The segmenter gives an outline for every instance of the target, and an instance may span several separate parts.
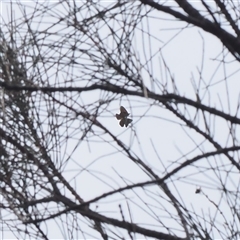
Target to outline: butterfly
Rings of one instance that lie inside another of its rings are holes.
[[[129,115],[129,114],[126,109],[122,106],[120,108],[120,114],[117,114],[115,115],[118,120],[120,120],[119,125],[120,123],[120,125],[122,128],[125,124],[126,128],[132,121],[132,119],[126,117],[130,116]]]

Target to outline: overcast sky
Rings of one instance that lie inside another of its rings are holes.
[[[232,62],[223,66],[220,62],[222,58],[222,45],[219,40],[197,28],[175,20],[168,15],[154,11],[150,13],[153,18],[144,19],[135,32],[134,47],[143,64],[153,55],[149,68],[155,80],[163,84],[167,82],[169,92],[173,91],[170,76],[164,68],[163,57],[175,80],[180,95],[196,100],[192,80],[201,85],[199,94],[202,102],[232,115],[236,114],[239,95],[239,64]],[[182,162],[206,151],[214,151],[214,147],[206,141],[198,134],[189,128],[161,105],[146,98],[118,96],[112,102],[101,107],[101,113],[98,120],[116,136],[140,158],[162,177],[165,173],[177,167]],[[127,158],[112,141],[108,136],[97,137],[91,136],[91,142],[78,142],[83,134],[80,129],[80,121],[72,114],[72,123],[64,123],[60,131],[70,136],[67,142],[63,142],[58,156],[52,154],[53,159],[57,157],[63,162],[70,158],[65,165],[64,175],[85,201],[130,183],[135,183],[150,179],[144,172]],[[130,221],[126,197],[130,206],[133,219],[143,227],[160,230],[166,232],[164,228],[159,228],[157,217],[178,234],[181,227],[176,221],[167,214],[166,209],[172,214],[177,214],[172,206],[167,203],[166,197],[158,187],[150,186],[145,193],[142,189],[136,189],[132,192],[126,192],[102,200],[98,204],[97,211],[112,217],[118,217],[120,212],[118,205],[121,204],[126,220]],[[231,213],[224,201],[218,202],[221,196],[217,189],[221,188],[218,177],[211,170],[219,159],[210,158],[201,161],[193,166],[179,172],[175,177],[168,181],[170,189],[185,207],[200,215],[209,219],[209,214],[214,215],[216,209],[210,201],[201,194],[195,194],[196,187],[200,186],[206,195],[225,210],[224,214],[230,221]],[[61,16],[67,15],[67,10],[59,5],[51,10],[52,18],[48,15],[36,17],[32,23],[31,29],[44,30]],[[228,138],[229,128],[225,122],[219,119],[209,119],[214,137],[223,147],[233,145]],[[60,239],[68,236],[63,227],[64,223],[59,220],[49,221],[47,226],[49,239]],[[75,94],[73,99],[82,104],[96,104],[106,97],[99,90],[93,93]],[[115,116],[121,105],[128,110],[133,121],[129,128],[121,128]],[[239,176],[233,174],[226,181],[226,177],[222,171],[222,180],[229,189],[235,189],[239,182]],[[152,88],[149,74],[145,70],[141,69],[142,78],[145,85],[157,93],[161,93],[161,88]],[[9,20],[10,4],[1,2],[1,13],[6,24]],[[22,17],[22,10],[14,3],[13,8],[16,19]],[[65,27],[57,25],[50,31],[64,33],[69,30]],[[58,77],[59,82],[64,82],[68,77],[64,69]],[[147,34],[142,34],[141,28],[151,32],[157,39],[151,38],[150,43]],[[55,83],[54,69],[49,71],[49,83]],[[76,67],[74,75],[87,79],[87,69],[84,76]],[[110,36],[104,40],[110,51],[113,47]],[[100,35],[104,37],[109,33],[106,26],[101,29]],[[11,232],[4,231],[3,238],[15,238]],[[216,218],[220,226],[224,224],[224,220],[219,214]],[[196,114],[195,110],[189,108],[189,113],[192,117]],[[228,54],[224,60],[229,62],[234,59]],[[203,119],[199,119],[199,126],[204,129]],[[34,7],[34,3],[26,2],[20,3]],[[102,1],[101,5],[109,5],[111,1]],[[94,231],[89,238],[99,237]],[[75,238],[81,238],[81,234],[75,232]],[[20,30],[24,37],[26,26]],[[76,224],[83,224],[83,228],[88,228],[87,224],[76,222]],[[81,86],[81,81],[76,81],[75,86]],[[118,29],[117,25],[109,22],[112,27]],[[93,204],[90,209],[95,210],[97,205]],[[224,76],[228,77],[227,86],[224,80]],[[26,8],[27,13],[31,12],[31,8]],[[215,232],[215,237],[220,238],[219,234]],[[76,61],[87,61],[81,58]],[[228,95],[232,97],[228,103]],[[222,156],[223,163],[227,160]],[[43,104],[43,119],[44,117],[44,102]],[[179,28],[186,28],[181,32]],[[66,218],[62,217],[62,221],[66,221]],[[198,72],[202,69],[201,76]],[[196,0],[195,5],[200,4]],[[44,52],[44,46],[40,50]],[[7,30],[4,26],[3,32]],[[153,149],[153,144],[157,152]]]

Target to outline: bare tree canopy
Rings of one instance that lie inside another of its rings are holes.
[[[229,0],[198,1],[182,0],[165,1],[161,0],[109,1],[39,1],[27,2],[18,0],[2,4],[2,22],[0,30],[0,158],[1,226],[2,238],[33,239],[160,239],[168,240],[213,239],[240,239],[240,221],[238,196],[240,166],[239,162],[240,88],[240,2]]]

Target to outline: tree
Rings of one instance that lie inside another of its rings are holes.
[[[194,2],[185,0],[163,1],[140,0],[136,1],[95,2],[91,1],[84,2],[70,1],[25,3],[21,2],[3,4],[3,22],[1,30],[0,58],[1,70],[1,105],[0,144],[1,168],[0,172],[2,201],[1,206],[2,230],[7,236],[9,230],[17,238],[49,239],[59,237],[69,239],[97,238],[108,239],[144,238],[165,239],[239,239],[238,187],[239,177],[239,89],[238,84],[240,53],[239,6],[237,2],[219,0]],[[121,128],[115,116],[122,104],[134,119],[130,126]]]

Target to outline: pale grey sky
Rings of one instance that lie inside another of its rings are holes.
[[[198,70],[203,62],[202,77],[206,85],[201,80],[200,96],[203,103],[228,113],[235,115],[239,96],[239,71],[227,79],[228,87],[223,80],[225,75],[229,76],[240,68],[238,63],[227,64],[223,67],[216,58],[222,50],[222,45],[218,39],[199,29],[190,27],[180,32],[179,28],[185,28],[187,25],[178,21],[173,21],[170,16],[154,11],[150,15],[170,21],[153,18],[148,19],[149,30],[158,40],[151,39],[150,43],[146,33],[144,39],[141,30],[141,23],[135,34],[134,47],[143,65],[146,61],[144,49],[148,57],[156,52],[155,57],[151,60],[154,79],[163,83],[168,82],[168,90],[172,91],[170,76],[166,74],[161,58],[161,54],[173,75],[181,95],[195,100],[196,96],[192,84],[192,77],[198,83],[200,78]],[[162,177],[166,171],[170,171],[186,160],[198,155],[205,151],[213,151],[214,147],[206,141],[199,134],[185,126],[181,126],[181,121],[163,107],[149,99],[144,98],[119,96],[108,105],[103,105],[101,116],[97,119],[147,164]],[[146,180],[150,180],[146,174],[126,157],[119,149],[109,136],[102,136],[102,139],[94,136],[91,143],[79,141],[83,134],[80,129],[80,121],[73,115],[73,122],[64,124],[60,130],[65,133],[67,126],[71,126],[68,134],[73,137],[63,144],[57,157],[54,153],[52,157],[64,161],[71,155],[70,159],[64,167],[65,169],[64,175],[85,201],[117,188],[122,187],[129,183],[135,183]],[[178,235],[181,228],[174,219],[167,215],[165,208],[172,214],[177,214],[172,206],[168,204],[161,190],[155,186],[147,187],[148,195],[141,188],[101,200],[98,204],[97,212],[113,217],[119,217],[119,209],[117,205],[121,204],[127,221],[131,221],[125,197],[130,206],[133,219],[142,226],[151,229],[157,229],[165,232],[164,228],[159,227],[157,217],[167,226],[172,228]],[[175,177],[168,181],[170,189],[184,206],[203,217],[202,221],[203,225],[210,213],[214,215],[216,209],[210,201],[200,194],[195,194],[196,187],[201,186],[204,193],[224,210],[224,214],[230,222],[231,214],[227,203],[223,202],[219,203],[220,193],[216,190],[221,187],[219,181],[212,171],[203,170],[204,166],[214,168],[216,159],[211,158],[199,161],[199,167],[189,167],[179,172]],[[44,30],[54,22],[56,18],[67,14],[67,10],[57,4],[56,8],[48,11],[54,16],[38,16],[32,23],[31,29]],[[71,221],[65,217],[49,221],[45,227],[50,239],[64,239],[68,236],[65,221]],[[224,120],[211,118],[214,139],[224,147],[233,145],[228,140],[229,128]],[[101,101],[105,96],[98,91],[73,96],[77,103],[89,104]],[[133,120],[131,126],[126,129],[120,127],[114,115],[119,112],[121,104],[129,111]],[[55,76],[55,69],[50,69],[46,77],[51,84],[57,80],[64,83],[68,77],[64,68],[59,76]],[[10,4],[1,2],[1,12],[5,23],[9,21]],[[235,190],[234,181],[237,186],[240,178],[236,175],[231,175],[232,182],[225,179],[224,173],[222,173],[223,182],[231,189]],[[71,31],[66,26],[57,24],[51,31],[63,34]],[[81,79],[89,77],[87,68],[81,70],[76,68],[73,73]],[[81,220],[72,220],[76,225],[80,224],[83,231],[90,232],[87,221],[80,218]],[[150,77],[145,70],[141,69],[144,84],[151,89]],[[18,5],[13,4],[15,18],[21,18],[22,13]],[[216,219],[224,232],[224,218],[219,215]],[[110,52],[113,47],[110,37],[104,41]],[[4,231],[3,238],[15,238],[11,232]],[[100,34],[105,37],[109,32],[106,26],[101,29]],[[20,3],[34,7],[34,2],[24,1]],[[74,239],[81,238],[81,234],[73,231]],[[194,116],[197,112],[189,107],[189,115]],[[159,160],[153,148],[153,143],[164,165]],[[178,36],[165,46],[163,45],[179,32]],[[101,238],[93,230],[91,238]],[[204,123],[201,118],[198,124],[204,130]],[[101,1],[102,5],[111,4],[111,1]],[[225,60],[230,62],[233,58],[229,54]],[[215,230],[215,237],[219,239],[221,235]],[[81,58],[76,54],[77,61],[87,61]],[[144,19],[143,25],[146,30],[148,25]],[[228,93],[230,97],[230,110],[227,99]],[[78,81],[74,86],[81,86],[82,82]],[[86,46],[78,46],[84,49],[89,47],[86,41]],[[156,93],[161,93],[161,89],[155,88]],[[186,158],[178,159],[185,153]],[[23,36],[26,27],[21,29]],[[26,8],[27,13],[31,12],[30,8]],[[92,204],[91,209],[95,209],[96,205]],[[223,156],[221,161],[227,161]],[[52,55],[59,56],[60,52]],[[80,131],[75,131],[78,126]],[[197,144],[200,149],[195,149]],[[45,50],[43,45],[41,52]],[[7,29],[3,27],[3,32]],[[124,237],[128,237],[127,232]],[[140,235],[135,236],[140,239]],[[151,47],[150,53],[149,43]]]

